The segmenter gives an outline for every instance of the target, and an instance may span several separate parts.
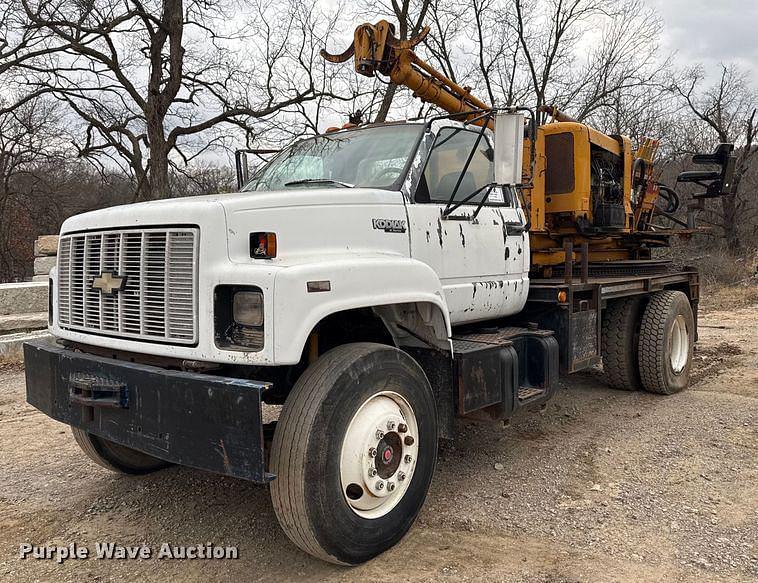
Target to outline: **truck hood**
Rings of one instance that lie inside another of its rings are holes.
[[[226,238],[230,260],[238,262],[266,261],[270,263],[299,262],[316,254],[320,256],[349,253],[384,253],[408,255],[408,236],[403,195],[399,192],[365,188],[299,188],[268,192],[245,192],[160,200],[112,207],[78,215],[65,220],[61,233],[117,228],[134,228],[171,225],[195,225],[200,226],[202,245],[221,246]],[[278,253],[274,261],[250,259],[249,235],[254,232],[272,232],[277,235]],[[403,222],[402,231],[383,228],[381,220],[375,227],[374,219],[391,219]]]
[[[249,234],[255,232],[272,232],[276,234],[278,250],[274,264],[294,264],[337,255],[354,254],[391,254],[409,256],[409,243],[404,198],[400,192],[365,188],[303,188],[280,191],[244,193],[232,195],[222,200],[229,233],[229,254],[232,261],[250,263]],[[386,228],[388,219],[393,221],[394,229]]]

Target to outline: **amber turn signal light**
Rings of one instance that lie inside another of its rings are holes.
[[[275,233],[265,232],[256,232],[254,233],[250,233],[250,254],[251,258],[263,258],[267,259],[276,257],[277,251],[277,241]]]

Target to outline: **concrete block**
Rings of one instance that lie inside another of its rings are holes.
[[[59,235],[44,235],[37,238],[34,243],[34,253],[35,257],[48,256],[52,256],[57,254]]]
[[[35,282],[48,282],[49,278],[49,274],[45,274],[41,275],[36,275],[32,277],[32,281]]]
[[[47,328],[48,322],[48,316],[47,312],[38,312],[36,313],[0,315],[0,335],[5,334],[24,332]]]
[[[50,337],[47,331],[41,331],[39,332],[14,334],[0,337],[0,362],[23,362],[23,343],[35,339]]]
[[[46,312],[48,308],[48,282],[23,282],[21,283],[12,283],[0,284],[0,315],[29,313],[40,312]]]
[[[34,263],[34,275],[45,275],[49,273],[52,268],[56,266],[57,260],[57,256],[46,256],[44,257],[39,257],[35,258]]]

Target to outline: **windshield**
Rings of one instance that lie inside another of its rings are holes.
[[[300,141],[281,153],[259,170],[242,191],[271,190],[311,187],[358,187],[391,188],[401,177],[423,128],[422,124],[397,124],[331,133]]]

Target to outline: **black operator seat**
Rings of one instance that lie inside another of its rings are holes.
[[[692,162],[696,164],[712,164],[722,166],[726,164],[734,148],[733,144],[727,143],[720,143],[716,148],[714,152],[710,154],[701,153],[693,155]]]
[[[721,177],[721,171],[699,171],[687,171],[683,172],[678,175],[677,182],[696,182],[711,180],[715,180]]]
[[[706,188],[706,192],[693,195],[697,198],[712,198],[730,192],[732,176],[734,172],[735,158],[733,154],[734,145],[729,143],[720,143],[712,153],[708,154],[700,153],[693,155],[692,162],[699,165],[712,165],[719,166],[720,170],[700,170],[686,171],[679,174],[677,178],[677,183],[694,183]]]

